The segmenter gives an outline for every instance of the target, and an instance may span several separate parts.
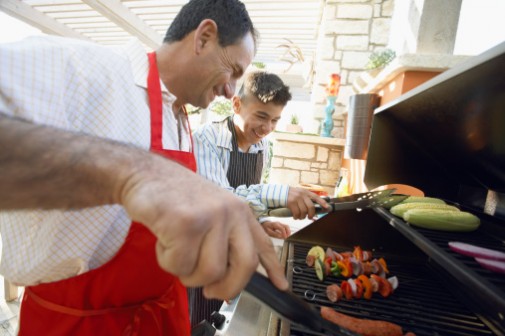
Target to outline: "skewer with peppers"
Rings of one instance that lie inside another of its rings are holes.
[[[314,246],[309,251],[306,258],[306,264],[311,267],[314,266],[318,279],[324,281],[325,277],[332,275],[347,278],[341,282],[340,286],[336,283],[328,286],[326,293],[331,302],[335,302],[344,297],[347,299],[359,298],[370,299],[375,292],[379,293],[382,297],[388,297],[398,286],[398,280],[396,276],[385,279],[389,272],[385,258],[374,259],[371,251],[363,251],[360,246],[356,246],[352,252],[350,251],[339,253],[329,248],[325,250],[319,246]]]

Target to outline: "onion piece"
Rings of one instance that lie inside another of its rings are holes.
[[[482,258],[475,258],[475,259],[482,267],[492,271],[494,272],[501,273],[505,274],[505,262],[503,261],[494,260]]]
[[[357,276],[363,273],[362,263],[357,260],[352,258],[350,260],[352,265],[353,273],[354,276]]]
[[[398,278],[396,276],[392,276],[394,277],[387,278],[387,281],[391,284],[393,291],[397,289],[399,284]]]
[[[355,297],[357,293],[357,286],[354,280],[355,279],[349,279],[348,282],[351,288],[352,293],[353,297]]]
[[[449,242],[448,244],[451,249],[455,252],[468,256],[476,258],[480,258],[494,260],[498,260],[505,261],[505,253],[499,251],[481,247],[474,245],[469,244],[460,242]]]
[[[344,260],[344,258],[340,253],[333,251],[333,254],[336,260],[336,261],[340,261]]]
[[[334,254],[332,249],[329,246],[326,250],[326,254],[325,254],[327,258],[330,257],[332,261],[336,261],[336,258]]]

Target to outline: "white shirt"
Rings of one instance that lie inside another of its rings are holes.
[[[233,192],[240,197],[245,198],[255,213],[258,218],[269,208],[285,207],[287,204],[287,199],[290,186],[278,184],[258,184],[247,187],[243,185],[236,188],[231,187],[227,178],[227,174],[230,158],[230,153],[233,149],[232,144],[232,134],[228,127],[226,119],[222,121],[205,124],[193,132],[194,149],[197,162],[197,172],[201,175],[223,187]],[[268,167],[270,161],[269,146],[269,141],[264,137],[259,143],[251,146],[248,153],[257,153],[262,150],[264,154],[263,171]]]
[[[113,49],[88,42],[48,36],[29,38],[19,42],[0,45],[0,111],[5,114],[22,117],[33,122],[112,139],[148,149],[150,144],[150,116],[146,90],[148,63],[146,52],[139,42],[133,42],[122,48]],[[123,243],[131,222],[123,208],[117,205],[88,208],[74,211],[0,211],[0,229],[3,245],[0,272],[13,283],[25,286],[68,278],[101,266],[113,257]],[[178,122],[172,110],[172,104],[175,99],[161,82],[163,94],[163,144],[165,149],[190,150],[189,135],[184,133],[180,145],[177,133]]]

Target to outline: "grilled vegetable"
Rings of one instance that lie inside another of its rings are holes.
[[[445,210],[460,211],[457,207],[445,204],[426,203],[416,202],[410,203],[403,203],[396,205],[389,210],[394,215],[399,217],[403,217],[404,213],[409,210],[416,209],[434,209]]]
[[[310,267],[316,264],[316,262],[315,264],[316,259],[321,259],[319,260],[324,261],[325,257],[325,252],[322,247],[318,246],[313,246],[309,251],[306,258],[306,264]]]
[[[411,224],[420,227],[428,229],[443,231],[464,232],[468,232],[476,230],[480,225],[480,219],[474,215],[468,212],[442,210],[438,209],[411,209],[404,213],[404,219]]]
[[[373,291],[371,281],[370,283],[369,278],[364,275],[360,275],[357,279],[359,281],[360,281],[364,289],[363,298],[367,299],[371,299]]]
[[[316,275],[320,281],[324,281],[325,275],[325,267],[324,262],[320,259],[316,258],[315,262],[314,267],[316,274]]]
[[[379,286],[378,289],[379,294],[384,297],[388,297],[393,291],[393,289],[391,283],[386,279],[382,277],[372,274],[371,277],[372,278],[377,282]]]
[[[389,202],[382,206],[385,207],[383,208],[389,209],[393,206],[398,204],[402,204],[403,203],[405,199],[403,198],[406,196],[402,195],[391,195],[387,197],[392,201],[390,202]]]
[[[400,204],[413,203],[423,203],[442,204],[447,204],[442,199],[430,197],[415,196],[411,196],[409,197],[400,203]]]
[[[352,290],[350,285],[347,280],[346,282],[345,280],[343,281],[342,281],[340,286],[342,291],[345,296],[345,298],[349,300],[353,298],[353,295]]]
[[[479,258],[494,260],[498,260],[505,261],[505,253],[498,251],[477,246],[460,242],[449,242],[448,244],[451,249],[456,252],[464,255],[472,257]]]
[[[505,274],[505,262],[503,261],[493,260],[481,258],[475,258],[476,261],[483,267],[494,272],[501,273]]]
[[[397,289],[399,284],[398,278],[396,276],[392,276],[394,277],[391,277],[387,279],[390,284],[391,284],[393,291]]]

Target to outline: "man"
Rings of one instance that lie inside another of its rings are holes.
[[[271,243],[243,202],[192,173],[195,167],[184,104],[206,107],[218,94],[231,98],[237,80],[253,58],[255,50],[255,31],[243,4],[236,0],[191,0],[181,10],[169,28],[163,45],[148,57],[139,43],[117,51],[85,42],[53,37],[41,37],[0,46],[0,209],[17,210],[0,212],[3,249],[1,272],[13,283],[26,286],[21,306],[19,335],[123,335],[190,334],[186,291],[183,286],[203,286],[207,296],[224,299],[238,295],[261,260],[276,286],[286,290],[287,285]],[[147,154],[146,148],[160,155]]]
[[[321,198],[307,190],[278,184],[260,184],[262,173],[269,161],[269,142],[266,138],[275,128],[287,103],[292,98],[289,89],[278,76],[272,73],[258,71],[247,74],[239,94],[232,98],[233,115],[221,121],[204,125],[195,131],[193,135],[198,173],[247,200],[253,210],[260,216],[267,208],[284,207],[288,205],[297,212],[294,216],[305,217],[307,213],[311,219],[314,215],[313,200],[324,206],[327,205]],[[212,312],[220,308],[222,300],[206,300],[197,289],[190,289],[189,294],[191,313],[191,324],[194,326],[205,319],[209,320]],[[286,239],[290,234],[289,226],[279,222],[274,222],[267,219],[259,219],[264,229],[271,237]]]
[[[304,189],[275,184],[260,184],[262,175],[269,162],[269,142],[266,138],[275,128],[287,103],[292,98],[288,88],[276,74],[259,71],[255,71],[248,74],[238,95],[232,98],[233,115],[219,122],[214,122],[203,126],[196,130],[193,135],[197,160],[197,172],[227,189],[246,199],[257,215],[261,216],[267,208],[284,207],[289,203],[301,203],[295,218],[300,218],[310,211],[314,200],[324,205],[325,203],[316,195]],[[271,236],[277,238],[286,238],[290,235],[289,227],[279,222],[273,222],[262,218],[260,222],[267,233]],[[310,218],[315,214],[309,213]]]

